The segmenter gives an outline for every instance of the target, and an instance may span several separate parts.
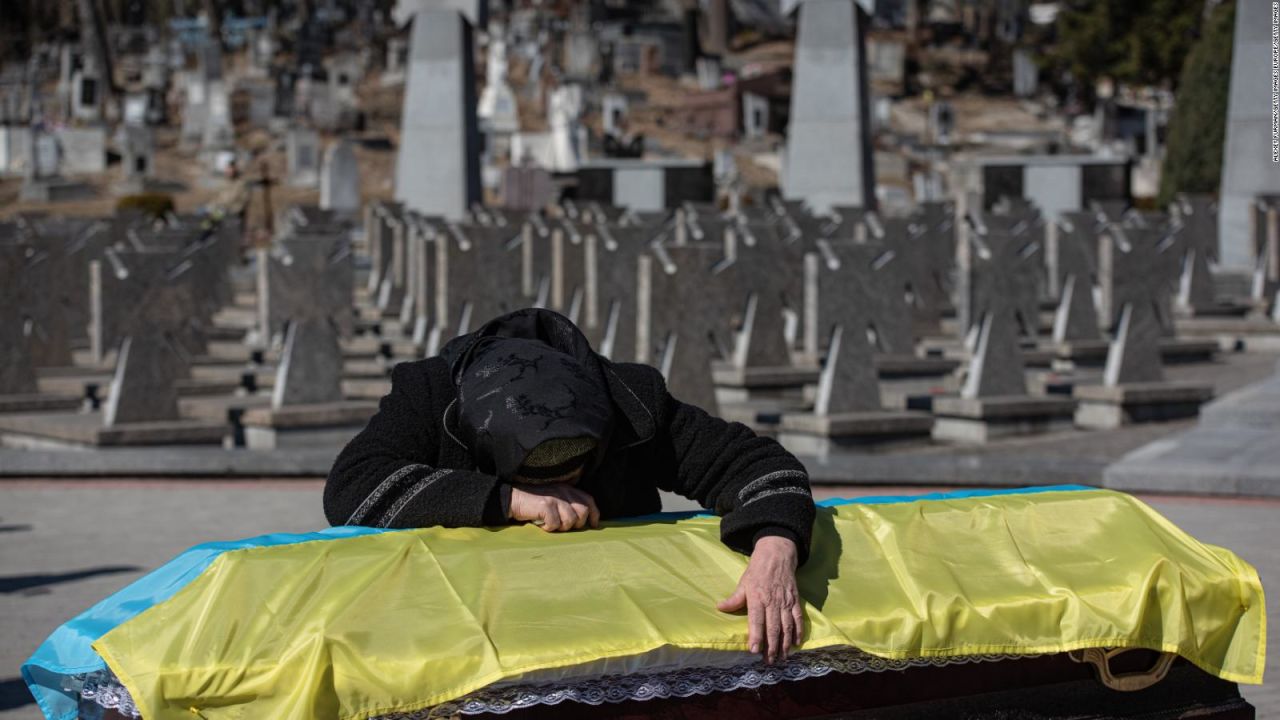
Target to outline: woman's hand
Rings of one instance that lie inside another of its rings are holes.
[[[795,578],[798,556],[795,543],[790,539],[774,536],[764,536],[756,542],[748,564],[734,593],[716,606],[721,612],[737,612],[747,607],[749,628],[748,639],[750,652],[762,654],[768,663],[785,659],[793,646],[800,644],[804,630],[804,615]]]
[[[599,525],[600,513],[592,496],[566,483],[554,483],[538,485],[513,484],[509,509],[510,519],[522,522],[534,522],[547,532],[568,531],[589,526],[596,529]]]

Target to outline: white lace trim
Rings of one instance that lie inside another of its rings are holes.
[[[645,674],[611,675],[546,683],[520,683],[492,686],[471,693],[455,700],[417,711],[384,715],[374,720],[430,720],[457,715],[502,714],[535,706],[574,702],[595,705],[657,699],[682,698],[772,685],[785,681],[796,681],[825,676],[833,671],[848,674],[904,670],[910,668],[1011,660],[1040,656],[1029,654],[976,655],[946,658],[885,659],[848,646],[796,653],[783,663],[771,666],[758,661],[723,668],[699,667]],[[79,695],[84,700],[133,718],[142,717],[127,690],[109,670],[75,677],[80,682]]]

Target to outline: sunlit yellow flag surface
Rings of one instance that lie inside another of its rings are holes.
[[[609,524],[599,530],[550,535],[532,527],[406,530],[226,551],[180,591],[102,636],[93,646],[130,690],[146,718],[261,718],[366,717],[433,706],[503,679],[559,668],[566,672],[612,657],[611,671],[643,672],[648,652],[660,648],[746,650],[746,618],[717,612],[714,604],[731,593],[748,559],[720,544],[718,518],[698,517]],[[1265,632],[1262,588],[1255,570],[1228,550],[1199,543],[1132,496],[1105,490],[1063,489],[1044,492],[978,493],[896,502],[857,501],[819,508],[810,559],[798,575],[808,618],[803,650],[845,645],[892,658],[1057,652],[1086,647],[1139,647],[1174,652],[1225,680],[1261,682]]]

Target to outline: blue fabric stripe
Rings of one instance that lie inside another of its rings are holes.
[[[949,500],[978,497],[1031,494],[1049,492],[1096,490],[1101,488],[1072,484],[1040,486],[1000,489],[974,489],[912,495],[867,496],[852,498],[832,498],[816,503],[820,507],[835,507],[851,504],[883,504],[913,502],[923,500]],[[621,520],[625,522],[669,521],[697,517],[714,517],[714,514],[706,510],[695,510],[691,511],[667,512],[655,513]]]
[[[296,534],[276,533],[241,540],[209,543],[196,546],[95,605],[61,626],[49,636],[22,667],[22,675],[46,717],[52,720],[72,720],[76,717],[78,701],[73,691],[61,689],[62,679],[67,676],[105,670],[106,664],[90,647],[98,638],[153,606],[166,601],[198,576],[222,553],[246,548],[288,545],[304,542],[330,540],[400,531],[396,529],[345,526],[329,528],[317,532]],[[879,504],[1066,491],[1097,490],[1080,484],[991,490],[970,490],[903,496],[871,496],[847,499],[835,498],[818,503],[822,508],[850,504]],[[638,522],[712,516],[705,511],[659,513],[630,518],[624,522]]]
[[[275,546],[322,540],[329,540],[396,531],[392,529],[357,527],[334,527],[311,533],[290,534],[274,533],[241,540],[206,543],[189,549],[155,570],[108,597],[61,626],[48,637],[22,667],[22,675],[42,711],[50,720],[71,720],[76,717],[78,702],[73,692],[61,688],[62,677],[103,670],[107,667],[91,646],[98,638],[153,606],[165,601],[197,577],[222,553],[245,548]]]

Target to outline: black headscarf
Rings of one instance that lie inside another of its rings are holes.
[[[599,356],[592,351],[587,340],[570,320],[549,310],[527,309],[496,318],[473,333],[453,340],[442,350],[458,390],[458,426],[480,469],[507,480],[528,473],[521,468],[531,451],[546,441],[585,438],[596,442],[595,458],[583,458],[583,463],[598,459],[608,439],[613,420],[613,409]]]

